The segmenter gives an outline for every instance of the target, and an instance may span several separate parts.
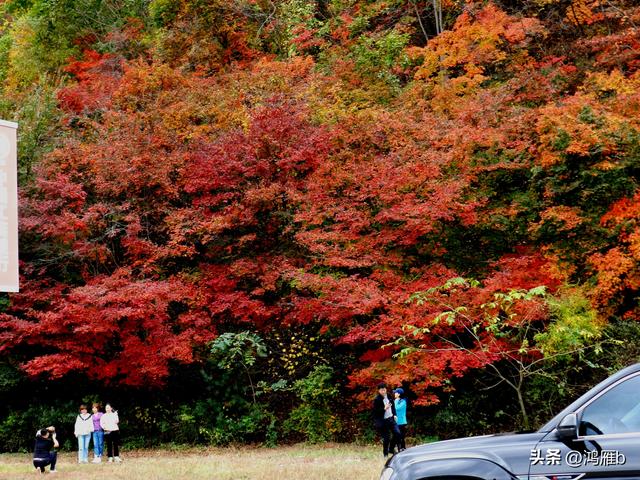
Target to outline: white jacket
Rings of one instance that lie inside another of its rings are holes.
[[[119,430],[118,424],[119,420],[118,413],[115,411],[108,413],[104,413],[100,419],[100,424],[105,432],[110,431],[114,431]]]
[[[83,414],[79,414],[76,419],[74,431],[75,436],[91,434],[94,430],[92,415],[88,413],[84,415]]]

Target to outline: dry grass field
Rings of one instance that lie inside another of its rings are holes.
[[[77,465],[75,453],[60,453],[57,475],[47,474],[43,477],[35,473],[28,454],[0,454],[0,479],[14,480],[40,478],[50,478],[81,480],[193,480],[197,479],[236,480],[275,480],[279,479],[294,480],[377,480],[384,462],[379,448],[345,445],[326,444],[317,446],[300,445],[270,449],[262,448],[193,449],[181,451],[158,450],[123,452],[123,464]]]

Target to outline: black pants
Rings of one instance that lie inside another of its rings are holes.
[[[104,437],[107,448],[107,455],[109,458],[114,457],[119,457],[120,434],[119,430],[115,430],[108,433],[106,431]]]
[[[406,445],[405,441],[406,435],[407,426],[406,424],[404,425],[398,425],[399,432],[400,432],[398,444],[399,451],[402,450],[406,449]]]
[[[39,468],[43,474],[45,471],[45,467],[51,465],[50,470],[53,471],[55,470],[57,459],[57,452],[49,452],[48,457],[42,457],[34,458],[33,463],[35,468]]]
[[[395,447],[399,444],[400,436],[400,431],[397,424],[393,418],[384,419],[384,422],[376,425],[376,430],[382,439],[383,445],[383,453],[385,456],[394,452]]]

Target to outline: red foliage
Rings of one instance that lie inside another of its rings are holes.
[[[459,221],[464,225],[472,225],[476,220],[476,209],[479,203],[468,196],[467,189],[472,178],[453,156],[455,152],[450,149],[452,140],[445,131],[425,130],[425,125],[432,125],[431,118],[418,118],[414,122],[394,116],[382,116],[372,125],[368,123],[345,126],[339,134],[340,142],[347,146],[340,152],[340,162],[322,164],[313,175],[301,202],[301,207],[295,218],[301,225],[295,238],[317,258],[316,262],[334,268],[363,268],[378,265],[398,265],[408,260],[400,251],[419,245],[424,237],[435,233],[441,225],[447,222]],[[462,173],[443,182],[443,170],[461,167]]]
[[[251,33],[242,29],[248,20],[218,1],[193,5],[180,1],[174,26],[160,42],[169,63],[133,61],[89,51],[65,69],[76,81],[59,92],[60,106],[79,122],[68,121],[62,143],[39,164],[31,191],[23,193],[21,233],[28,243],[24,288],[0,322],[1,349],[21,355],[28,373],[61,376],[77,370],[105,382],[158,386],[166,379],[171,362],[192,363],[217,332],[242,326],[266,332],[298,325],[315,326],[360,360],[347,373],[355,390],[373,386],[383,377],[393,383],[411,381],[423,405],[438,401],[432,392],[448,388],[448,380],[496,361],[515,345],[483,332],[483,348],[451,349],[445,340],[465,335],[465,324],[433,321],[450,306],[467,306],[470,321],[483,328],[482,304],[498,292],[543,285],[557,287],[545,257],[519,245],[527,233],[550,221],[567,231],[576,230],[589,220],[577,206],[555,205],[543,194],[515,191],[531,178],[536,158],[549,167],[561,164],[566,153],[587,155],[598,147],[603,155],[618,156],[618,117],[589,120],[587,112],[600,116],[617,110],[586,89],[573,96],[580,74],[569,58],[552,57],[533,61],[527,48],[546,31],[537,19],[512,17],[492,4],[467,7],[451,30],[429,40],[428,46],[398,53],[404,60],[375,78],[394,85],[400,64],[416,60],[414,81],[387,98],[391,105],[382,106],[355,67],[354,56],[336,54],[357,41],[349,30],[358,12],[343,15],[325,34],[311,27],[293,29],[294,43],[302,52],[341,46],[328,57],[334,76],[322,76],[309,56],[278,63],[265,56],[257,61]],[[623,200],[602,219],[603,226],[631,222],[621,239],[625,247],[592,257],[592,266],[601,272],[604,304],[636,281],[626,260],[640,252],[633,202]],[[480,286],[461,288],[440,299],[448,305],[406,303],[412,293],[433,288],[460,274],[452,265],[484,277]],[[404,334],[405,325],[432,328],[423,340],[426,349],[396,360],[396,347],[381,348]],[[540,304],[531,302],[513,307],[524,317],[543,322],[546,312]],[[466,266],[455,257],[472,255],[478,250],[478,262]],[[481,237],[486,234],[498,250],[484,253]],[[139,38],[134,24],[123,33],[129,42]],[[557,140],[560,130],[571,137],[570,149]],[[386,22],[396,14],[375,2]],[[215,32],[190,19],[194,15],[216,27]],[[593,40],[593,53],[604,52]]]
[[[118,87],[122,72],[122,59],[109,54],[100,54],[92,50],[84,50],[84,59],[80,60],[71,59],[64,71],[71,74],[78,80],[76,84],[61,89],[58,93],[58,99],[62,109],[75,113],[79,113],[108,108],[111,102],[112,96]]]
[[[85,285],[65,291],[58,284],[50,287],[46,308],[25,311],[15,307],[16,318],[5,314],[0,324],[3,351],[18,343],[39,346],[40,354],[24,364],[25,370],[32,375],[44,373],[56,378],[73,371],[81,371],[91,378],[137,386],[158,386],[167,378],[170,361],[187,363],[193,361],[192,346],[212,339],[214,335],[210,317],[197,306],[195,288],[179,279],[131,281],[130,271],[122,269],[107,277],[95,277]],[[181,304],[188,313],[179,313]]]
[[[461,287],[445,293],[436,301],[418,305],[414,302],[407,303],[408,294],[443,284],[453,273],[442,270],[439,277],[430,272],[424,272],[420,280],[404,285],[396,294],[397,301],[388,303],[389,307],[378,321],[352,328],[341,340],[350,344],[364,344],[371,348],[361,357],[361,361],[370,361],[370,366],[350,374],[351,387],[360,391],[363,399],[382,377],[394,385],[409,382],[416,391],[427,392],[446,387],[449,378],[462,376],[472,370],[482,368],[489,364],[516,354],[521,345],[506,337],[497,337],[486,330],[487,320],[482,305],[493,300],[494,293],[518,289],[528,289],[547,284],[552,290],[558,283],[548,279],[545,272],[548,262],[538,255],[519,254],[504,257],[496,263],[496,271],[478,287]],[[406,334],[405,325],[423,328],[428,326],[430,332],[415,340],[421,345],[419,349],[397,359],[390,358],[398,349],[387,344]],[[532,300],[514,304],[514,312],[518,312],[511,327],[516,328],[522,327],[521,323],[543,321],[547,316],[546,307],[540,301]],[[466,307],[464,315],[452,323],[442,320],[435,323],[439,315],[460,306]],[[478,339],[469,338],[467,348],[456,348],[455,343],[462,337],[468,336],[468,329],[474,325],[479,327]],[[418,399],[417,404],[426,405],[439,402],[436,395],[425,395]],[[521,355],[539,356],[541,352],[531,351]]]

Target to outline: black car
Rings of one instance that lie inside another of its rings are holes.
[[[407,449],[388,460],[382,473],[381,480],[575,480],[579,479],[640,480],[640,364],[635,364],[604,380],[566,408],[535,433],[501,434],[442,441]]]

